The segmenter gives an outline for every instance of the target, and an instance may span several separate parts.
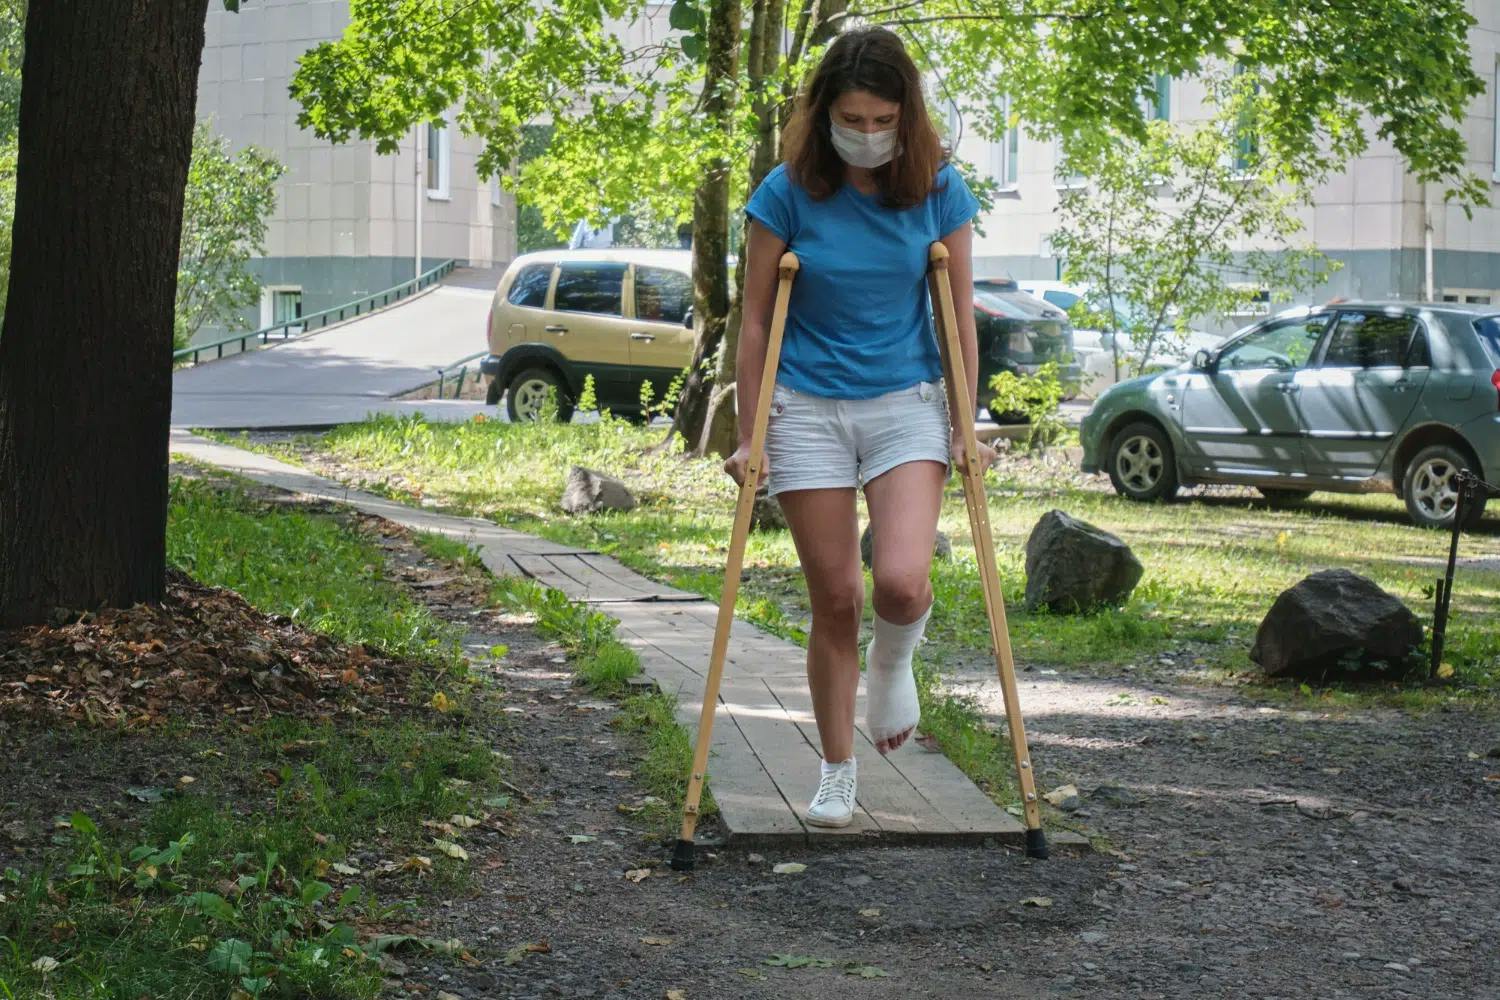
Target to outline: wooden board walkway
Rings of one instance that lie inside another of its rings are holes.
[[[857,732],[858,810],[854,823],[841,831],[809,827],[801,820],[818,779],[819,743],[805,679],[805,650],[738,620],[734,623],[713,734],[708,780],[730,842],[749,846],[876,839],[882,842],[1024,842],[1023,825],[993,802],[945,757],[912,740],[893,755],[881,757],[862,728]],[[718,609],[713,603],[651,580],[602,555],[536,538],[480,519],[439,514],[354,490],[268,457],[174,431],[170,449],[262,483],[341,503],[414,529],[441,533],[476,547],[484,564],[497,575],[525,575],[576,600],[593,604],[619,621],[618,637],[638,653],[647,677],[678,699],[678,717],[691,732],[696,729]],[[862,683],[857,718],[864,717]]]

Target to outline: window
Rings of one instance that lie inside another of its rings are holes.
[[[543,309],[552,272],[552,264],[533,264],[525,266],[514,280],[507,294],[507,301],[512,304]]]
[[[1329,322],[1328,314],[1319,314],[1275,323],[1248,335],[1224,351],[1219,360],[1220,370],[1274,369],[1279,370],[1291,370],[1305,366]]]
[[[1484,317],[1474,321],[1474,328],[1482,344],[1484,344],[1492,360],[1496,365],[1500,367],[1500,315]]]
[[[502,187],[499,175],[497,174],[490,179],[490,198],[492,206],[497,207],[502,206]]]
[[[426,127],[426,173],[427,193],[429,198],[443,200],[449,198],[450,162],[451,158],[450,135],[449,130],[429,123]]]
[[[1258,165],[1260,157],[1258,135],[1255,128],[1253,111],[1248,105],[1242,109],[1235,127],[1233,165],[1236,174],[1248,174]],[[1249,70],[1242,64],[1237,64],[1234,73],[1236,78],[1242,77]],[[1259,82],[1253,85],[1253,93],[1259,94]],[[1240,95],[1241,100],[1250,101],[1249,95]]]
[[[1418,325],[1413,317],[1399,314],[1345,312],[1341,314],[1332,332],[1322,365],[1327,368],[1358,368],[1401,367]]]
[[[1046,301],[1065,311],[1071,310],[1081,297],[1072,292],[1058,289],[1050,289],[1043,292],[1041,297]]]
[[[691,276],[682,272],[664,268],[636,266],[634,281],[635,309],[637,319],[656,322],[682,323],[687,310],[692,301],[693,289]]]
[[[998,183],[1002,189],[1015,189],[1018,184],[1019,146],[1019,124],[1011,121],[1011,100],[1007,97],[1002,104],[1006,121],[1011,123],[1006,127],[999,140],[990,142],[991,175]]]
[[[1155,78],[1155,86],[1154,101],[1150,102],[1146,110],[1148,119],[1166,121],[1171,121],[1171,76],[1167,74],[1157,74]]]
[[[1500,182],[1500,56],[1497,57],[1491,88],[1492,92],[1492,120],[1494,140],[1492,173],[1492,177],[1496,182]]]
[[[561,311],[580,312],[622,317],[622,292],[626,265],[621,263],[598,262],[560,265],[554,300],[554,308]]]
[[[300,334],[304,328],[300,323],[293,323],[303,317],[303,294],[300,286],[267,286],[262,289],[260,313],[261,328],[276,327],[287,323],[286,332],[291,335]]]

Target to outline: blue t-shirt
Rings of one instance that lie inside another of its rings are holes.
[[[930,245],[970,221],[979,204],[956,169],[944,163],[932,191],[923,203],[901,211],[881,206],[879,194],[865,195],[847,182],[825,201],[816,201],[790,177],[783,162],[767,174],[746,205],[745,213],[781,238],[801,262],[789,300],[778,378],[792,389],[828,399],[867,399],[938,378],[942,368],[933,329],[926,280]]]

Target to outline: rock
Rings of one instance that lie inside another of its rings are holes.
[[[869,884],[873,881],[872,877],[867,874],[857,874],[844,880],[844,884],[848,887],[853,888],[858,888]]]
[[[1085,931],[1080,934],[1080,942],[1087,944],[1098,944],[1104,941],[1107,936],[1105,932],[1095,931]]]
[[[1044,799],[1060,810],[1069,812],[1077,810],[1081,805],[1078,789],[1073,784],[1067,784],[1045,794]]]
[[[860,549],[863,565],[867,568],[871,567],[873,555],[873,536],[872,531],[873,525],[867,524],[860,540]],[[934,547],[934,559],[952,559],[952,545],[950,537],[942,531],[938,531],[935,536]]]
[[[1260,626],[1250,657],[1270,676],[1300,677],[1321,681],[1331,675],[1345,680],[1404,674],[1415,662],[1410,652],[1422,641],[1422,624],[1405,605],[1370,580],[1344,569],[1318,571],[1280,594]]]
[[[750,853],[746,859],[747,863],[752,864],[759,864],[764,863],[765,859],[763,855],[756,853]]]
[[[1137,796],[1129,790],[1117,785],[1103,785],[1096,787],[1089,798],[1111,805],[1121,806],[1134,805],[1139,801]]]
[[[574,466],[569,469],[561,505],[565,511],[571,514],[594,513],[604,510],[628,511],[636,507],[636,500],[621,480],[578,466]]]
[[[1143,567],[1125,543],[1115,536],[1057,510],[1044,514],[1026,542],[1026,607],[1029,612],[1045,606],[1056,612],[1070,613],[1089,610],[1102,605],[1118,605],[1126,601],[1143,574]]]
[[[755,495],[750,525],[752,531],[786,530],[787,524],[780,503],[769,495],[765,487],[761,487]]]

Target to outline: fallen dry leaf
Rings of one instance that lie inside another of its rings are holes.
[[[651,870],[647,868],[639,868],[626,871],[624,877],[634,883],[638,883],[648,878],[651,874]]]
[[[1025,898],[1019,901],[1022,905],[1045,908],[1053,906],[1053,900],[1049,897],[1039,896]]]
[[[640,938],[641,943],[654,946],[667,946],[673,943],[672,938],[647,936]]]

